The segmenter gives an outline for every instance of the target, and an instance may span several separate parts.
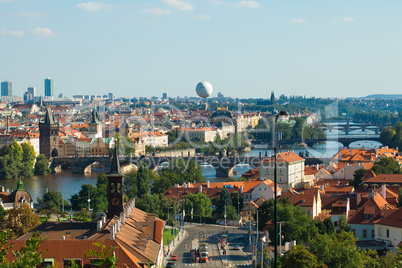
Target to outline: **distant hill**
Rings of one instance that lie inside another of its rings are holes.
[[[361,97],[363,98],[378,99],[400,99],[402,98],[402,94],[371,94],[373,95],[369,95],[365,97]]]

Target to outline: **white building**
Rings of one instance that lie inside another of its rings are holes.
[[[160,132],[142,132],[142,141],[144,145],[146,145],[156,147],[167,147],[168,145],[168,135]]]
[[[305,159],[296,154],[292,151],[277,153],[277,182],[284,192],[285,191],[293,187],[301,187],[304,183],[304,179]],[[260,179],[264,180],[269,178],[272,179],[274,178],[274,156],[262,160],[260,167]]]
[[[379,241],[383,241],[387,243],[388,249],[392,250],[392,251],[396,252],[398,246],[401,246],[402,240],[402,208],[399,208],[389,215],[379,220],[375,225],[375,240]]]

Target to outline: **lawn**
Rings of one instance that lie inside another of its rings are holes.
[[[172,233],[173,229],[166,229],[164,230],[163,239],[164,245],[168,245],[167,241],[169,240],[167,239],[170,239],[170,243],[172,241],[175,236],[177,236],[177,231],[174,237]]]

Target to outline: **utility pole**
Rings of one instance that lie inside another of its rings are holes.
[[[88,205],[88,212],[90,212],[90,201],[91,203],[90,194],[90,189],[88,192],[88,201],[87,199]]]
[[[193,220],[193,204],[191,201],[191,207],[192,205],[191,212],[191,223]]]
[[[258,248],[259,236],[258,223],[259,225],[258,216],[258,210],[256,211],[257,215],[257,226],[256,237],[255,241],[256,245],[256,253],[255,264],[255,268],[257,268],[258,252]]]
[[[240,213],[239,208],[239,200],[240,192],[238,195],[238,218],[240,221],[239,211]]]
[[[225,223],[225,228],[226,226],[226,203],[225,206],[225,211],[224,215]]]

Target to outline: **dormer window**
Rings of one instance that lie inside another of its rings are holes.
[[[364,219],[373,219],[374,217],[374,215],[372,214],[365,214],[363,215]]]

